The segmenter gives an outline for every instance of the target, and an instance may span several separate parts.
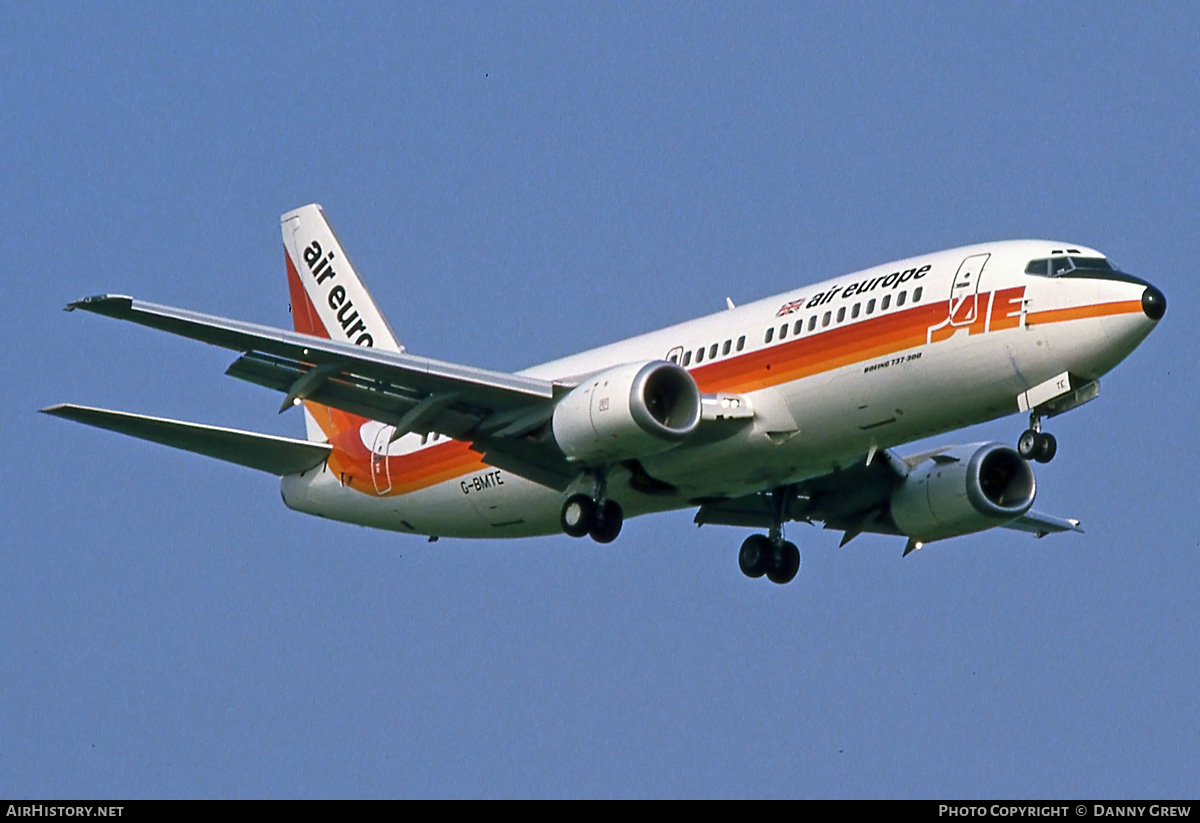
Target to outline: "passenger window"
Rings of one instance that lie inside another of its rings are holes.
[[[875,308],[876,301],[874,298],[870,298],[867,304],[866,312],[868,315],[873,313]]]
[[[702,347],[697,350],[696,355],[696,363],[698,364],[702,363],[704,359],[704,355],[705,351],[703,347]]]
[[[710,346],[710,348],[708,356],[710,360],[715,359],[717,354],[718,348],[718,344],[715,343]]]
[[[802,333],[804,323],[803,318],[795,322],[793,330],[793,336],[798,335]]]
[[[772,342],[774,334],[774,327],[769,327],[766,331],[765,335],[764,342],[768,344]]]
[[[736,350],[740,352],[744,349],[745,339],[745,335],[739,337],[736,346]]]
[[[837,315],[837,322],[840,323],[844,321],[846,314],[846,309],[844,306],[839,308]]]
[[[889,307],[891,298],[891,294],[883,296],[885,297],[882,300],[881,307],[881,311],[886,311]]]
[[[858,317],[860,313],[860,303],[855,303],[852,308],[851,313],[851,318],[854,319]]]
[[[671,353],[668,358],[669,362],[676,364],[678,363],[678,354],[674,353]]]
[[[779,332],[779,336],[780,340],[786,339],[788,332],[788,324],[785,323],[780,327]]]
[[[918,302],[921,298],[923,291],[923,287],[918,287],[914,289],[913,298],[914,303]]]
[[[903,291],[898,294],[897,299],[897,306],[904,306],[906,299],[906,293],[907,292]]]
[[[685,367],[689,366],[692,358],[691,350],[685,352],[683,356],[683,361],[682,365]]]
[[[817,322],[817,315],[813,315],[813,316],[809,318],[808,325],[808,329],[810,332],[814,330],[816,326]]]
[[[722,349],[722,355],[728,355],[730,352],[732,344],[732,340],[725,340]]]
[[[830,324],[832,312],[828,311],[823,315],[821,326],[826,327]]]

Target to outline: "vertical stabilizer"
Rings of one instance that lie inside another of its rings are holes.
[[[403,351],[390,327],[374,302],[319,206],[311,204],[283,215],[281,219],[283,242],[287,255],[289,286],[292,293],[293,326],[299,331],[357,345],[391,351]],[[307,298],[307,304],[297,300],[297,285]]]
[[[302,333],[361,346],[397,352],[404,351],[338,240],[319,205],[311,204],[282,215],[281,225],[294,330]],[[357,428],[364,420],[308,401],[304,405],[307,436],[310,441],[321,442],[333,438],[337,432],[347,428]]]

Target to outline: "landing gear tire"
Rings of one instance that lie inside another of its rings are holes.
[[[748,537],[743,543],[740,550],[738,559],[740,569],[747,577],[754,578],[762,577],[768,570],[771,565],[773,553],[773,547],[767,536],[755,534]]]
[[[1022,433],[1017,442],[1017,450],[1021,457],[1028,461],[1034,459],[1040,451],[1039,447],[1040,443],[1040,433],[1031,429],[1029,429]]]
[[[1033,460],[1043,463],[1049,463],[1057,453],[1057,442],[1053,435],[1033,430],[1028,428],[1018,439],[1017,450],[1021,457],[1027,460]]]
[[[1034,456],[1036,461],[1042,463],[1048,463],[1053,459],[1057,451],[1057,442],[1055,437],[1048,433],[1039,433],[1040,440],[1038,453]]]
[[[608,499],[597,509],[593,524],[589,530],[590,535],[595,542],[603,544],[611,543],[620,533],[623,523],[623,514],[619,505],[614,500]]]
[[[771,539],[764,535],[751,535],[744,542],[739,553],[739,567],[746,576],[757,579],[765,574],[770,581],[781,585],[791,582],[798,572],[801,564],[800,552],[794,544],[784,541],[773,543]]]
[[[572,537],[582,537],[590,532],[595,526],[597,522],[596,504],[589,496],[582,494],[576,494],[568,498],[563,507],[560,517],[560,524],[563,532]]]
[[[790,582],[794,579],[800,568],[800,556],[798,548],[790,542],[784,542],[773,548],[771,557],[772,563],[766,573],[769,580],[774,583],[782,585]]]

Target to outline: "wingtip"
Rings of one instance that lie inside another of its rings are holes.
[[[127,308],[131,307],[133,298],[129,296],[101,294],[87,297],[74,301],[66,305],[63,310],[69,312],[79,309],[100,313],[104,313],[103,309],[107,308],[111,309],[116,307]]]
[[[87,409],[86,407],[68,403],[59,403],[38,409],[39,413],[43,413],[48,415],[66,419],[70,419],[76,414]]]

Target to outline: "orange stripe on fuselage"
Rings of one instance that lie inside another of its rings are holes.
[[[852,323],[689,369],[702,392],[750,392],[926,345],[928,330],[945,322],[950,308],[946,300]],[[479,453],[460,441],[450,441],[386,459],[392,487],[386,496],[406,494],[489,467]],[[334,409],[308,404],[327,434],[334,432],[329,441],[336,447],[330,458],[330,468],[341,475],[344,483],[373,496],[377,495],[371,477],[371,451],[362,443],[359,429],[366,419]],[[1138,300],[1028,313],[1028,325],[1055,323],[1141,311]],[[991,300],[989,293],[980,293],[980,301]],[[324,413],[317,417],[316,408]]]
[[[691,372],[702,392],[748,392],[799,379],[842,366],[924,344],[928,328],[944,319],[949,306],[944,302],[913,308],[835,328],[725,360],[693,368]]]
[[[1140,313],[1143,309],[1141,300],[1105,303],[1028,313],[1026,319],[1027,324],[1031,326],[1131,313]]]
[[[378,486],[387,489],[385,496],[393,496],[411,493],[475,471],[483,471],[489,468],[483,461],[482,455],[475,451],[467,444],[459,441],[448,440],[410,453],[386,458],[386,464],[379,464]],[[374,496],[379,496],[371,472],[372,455],[359,441],[358,447],[350,451],[336,446],[329,459],[330,470],[336,473],[346,485]],[[358,430],[354,429],[348,433],[358,437]]]

